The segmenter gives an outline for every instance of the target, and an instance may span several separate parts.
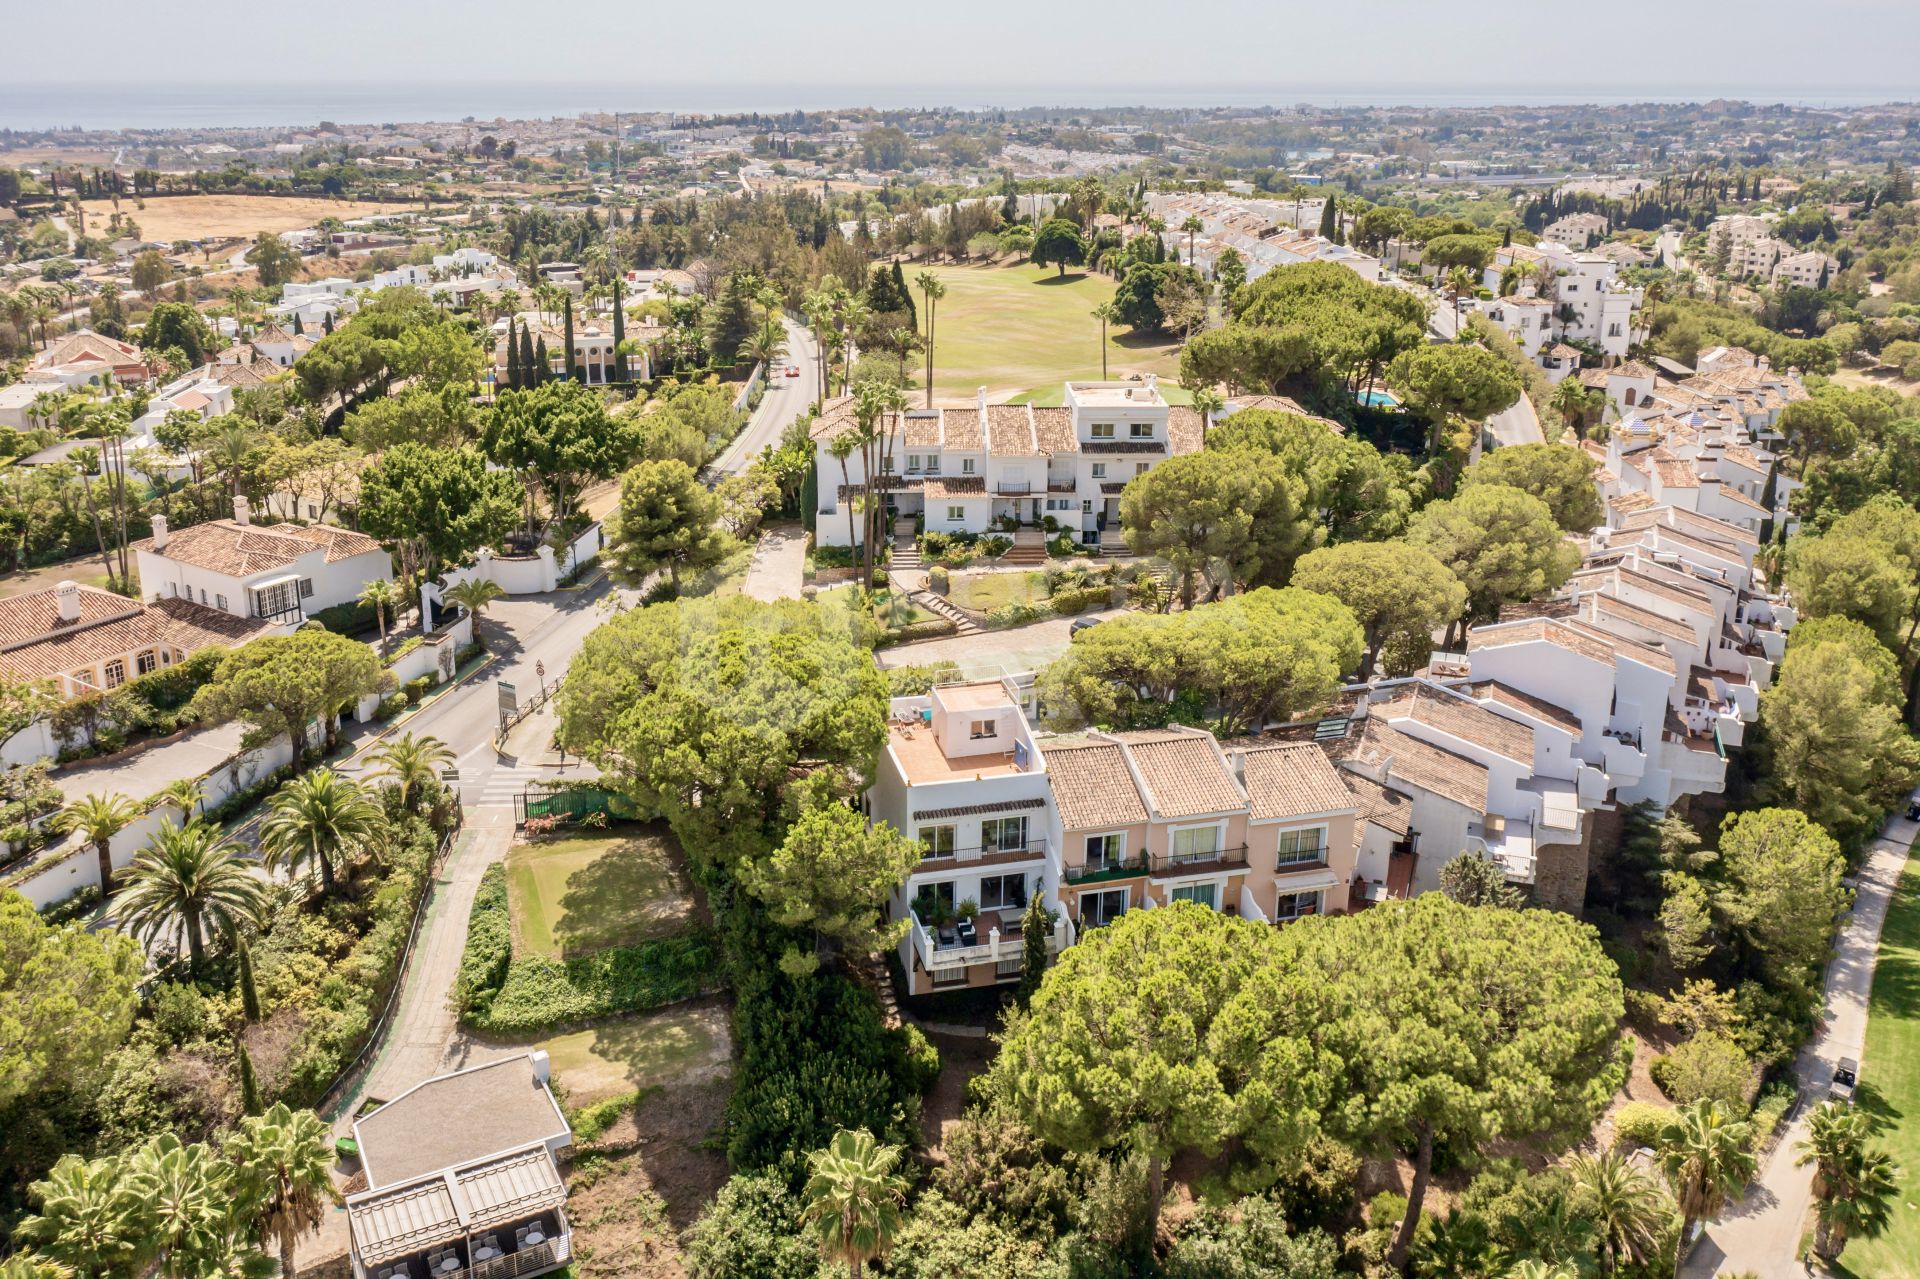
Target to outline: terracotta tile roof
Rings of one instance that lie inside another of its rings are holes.
[[[1617,376],[1640,379],[1650,379],[1656,376],[1654,370],[1643,364],[1632,360],[1626,360],[1615,366],[1610,372]]]
[[[250,389],[266,385],[269,379],[260,369],[251,363],[235,363],[212,366],[211,375],[220,384],[238,389]]]
[[[1669,674],[1675,673],[1677,668],[1673,658],[1663,650],[1616,635],[1575,618],[1560,619],[1555,624],[1558,629],[1598,642],[1607,646],[1616,660],[1623,658]]]
[[[1168,430],[1170,453],[1177,455],[1199,452],[1204,446],[1206,424],[1204,415],[1191,407],[1176,406],[1169,409]]]
[[[133,548],[239,579],[287,566],[319,547],[329,563],[380,549],[379,543],[366,535],[328,525],[303,526],[290,524],[267,526],[243,526],[232,520],[215,520],[173,532],[164,551],[156,551],[151,537],[134,543]]]
[[[938,414],[910,413],[905,416],[901,433],[904,444],[909,447],[920,448],[938,448],[940,444],[940,419]]]
[[[1138,777],[1150,813],[1157,818],[1177,818],[1247,809],[1247,798],[1231,774],[1212,736],[1202,731],[1173,729],[1113,734],[1113,738],[1121,744]]]
[[[979,451],[985,448],[982,415],[978,408],[972,406],[963,408],[940,409],[943,447],[963,451]]]
[[[1029,406],[1024,405],[992,405],[987,408],[987,429],[990,452],[998,457],[1035,456],[1041,452]]]
[[[1331,755],[1369,769],[1382,771],[1389,785],[1413,786],[1447,799],[1478,813],[1486,812],[1488,771],[1479,763],[1417,739],[1394,729],[1377,716],[1370,715],[1362,722],[1357,732],[1340,742],[1328,744]]]
[[[1535,618],[1520,621],[1471,628],[1468,635],[1468,653],[1520,644],[1543,642],[1552,644],[1607,666],[1614,665],[1615,654],[1611,645],[1567,628],[1555,619]]]
[[[1663,488],[1699,488],[1700,479],[1691,460],[1678,458],[1661,458],[1655,457],[1653,464],[1659,475]]]
[[[55,342],[32,361],[37,367],[44,367],[91,362],[101,362],[116,365],[144,363],[144,355],[138,347],[87,330],[71,334]]]
[[[1360,774],[1342,769],[1339,775],[1357,803],[1362,824],[1371,823],[1403,838],[1411,832],[1413,805],[1410,797],[1385,787]],[[1356,843],[1362,833],[1356,830]]]
[[[1631,492],[1620,494],[1608,499],[1608,505],[1617,514],[1625,515],[1648,509],[1655,505],[1655,500],[1651,494],[1643,490],[1636,490]]]
[[[1691,536],[1714,542],[1724,543],[1730,548],[1741,546],[1758,547],[1757,534],[1738,525],[1684,508],[1663,505],[1642,513],[1638,513],[1622,521],[1622,529],[1629,531],[1637,531],[1657,525],[1663,528],[1677,528]]]
[[[47,588],[0,601],[0,652],[6,652],[57,634],[70,634],[84,628],[140,612],[139,601],[96,588],[80,586],[78,590],[79,616],[74,622],[60,622],[56,588]]]
[[[1742,561],[1742,557],[1736,548],[1722,540],[1705,538],[1665,523],[1648,523],[1635,530],[1625,530],[1635,535],[1627,544],[1656,549],[1659,540],[1663,538],[1707,555],[1734,562]]]
[[[1390,722],[1406,718],[1530,767],[1535,756],[1532,728],[1494,712],[1467,697],[1418,681],[1398,697],[1371,707],[1369,714]]]
[[[1611,620],[1653,631],[1691,647],[1696,638],[1692,628],[1681,622],[1649,609],[1638,606],[1610,594],[1601,593],[1586,597],[1589,621],[1604,628],[1605,621]]]
[[[1582,736],[1583,729],[1579,719],[1566,709],[1495,680],[1484,680],[1465,686],[1473,695],[1484,701],[1496,703],[1565,731],[1576,739]]]
[[[108,660],[164,645],[188,654],[215,644],[235,646],[270,631],[273,625],[261,619],[243,618],[178,599],[161,600],[147,606],[121,599],[132,611],[113,620],[64,632],[0,652],[0,666],[12,679],[25,680],[41,679],[89,668]]]
[[[957,498],[981,497],[986,495],[985,478],[980,476],[957,476],[953,477],[930,477],[925,482],[923,488],[926,501],[931,502]]]
[[[1118,744],[1104,739],[1040,744],[1048,778],[1064,830],[1107,828],[1145,823],[1148,816]]]
[[[1078,444],[1073,430],[1071,410],[1063,407],[1050,408],[1034,408],[1030,411],[1041,452],[1047,455],[1078,452]]]
[[[1272,820],[1349,810],[1355,807],[1353,796],[1322,750],[1309,743],[1267,745],[1236,752],[1242,762],[1245,789],[1254,820]]]

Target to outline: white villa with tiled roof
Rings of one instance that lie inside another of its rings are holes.
[[[925,514],[925,532],[986,533],[999,519],[1012,518],[1024,526],[1041,526],[1049,517],[1083,545],[1100,546],[1104,534],[1119,531],[1119,496],[1127,481],[1168,456],[1199,451],[1204,441],[1204,422],[1197,410],[1169,405],[1151,374],[1140,382],[1068,382],[1064,408],[989,404],[983,387],[974,405],[888,414],[883,426],[890,452],[877,485],[897,515]],[[850,540],[845,502],[866,492],[867,480],[858,449],[843,461],[832,454],[833,441],[858,429],[850,398],[831,402],[812,430],[819,495],[815,513],[815,538],[819,545],[846,546]]]
[[[269,621],[239,617],[178,598],[146,602],[64,580],[53,587],[0,601],[0,673],[17,682],[49,680],[57,693],[69,698],[89,691],[113,689],[128,681],[179,662],[194,651],[214,645],[233,646],[275,631]]]
[[[392,580],[391,556],[369,536],[327,524],[253,526],[248,498],[235,497],[235,519],[210,521],[177,531],[170,530],[164,517],[154,517],[154,536],[134,543],[141,585],[148,601],[182,599],[238,617],[299,622],[315,611],[355,601],[371,580]]]

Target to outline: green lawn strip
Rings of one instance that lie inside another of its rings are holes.
[[[543,1039],[538,1046],[549,1053],[555,1076],[565,1088],[570,1106],[596,1109],[616,1099],[630,1103],[648,1089],[671,1085],[692,1071],[727,1059],[731,1050],[710,1005],[676,1007],[646,1014],[611,1019],[589,1028]]]
[[[1044,575],[1039,573],[999,572],[956,578],[952,582],[951,599],[956,605],[984,613],[1010,603],[1037,604],[1047,599]]]
[[[1877,1138],[1901,1169],[1888,1229],[1877,1239],[1852,1239],[1837,1269],[1862,1279],[1909,1279],[1920,1274],[1920,861],[1910,857],[1893,894],[1880,940],[1869,1005],[1869,1020],[1857,1102],[1875,1119]]]
[[[688,922],[689,892],[674,870],[664,833],[638,832],[616,836],[552,841],[516,846],[508,856],[508,887],[517,953],[527,956],[570,957],[683,931]]]
[[[720,982],[718,949],[710,932],[704,930],[689,936],[660,939],[563,960],[539,956],[517,958],[509,965],[504,984],[484,1006],[469,1010],[468,1021],[478,1029],[504,1035],[530,1035],[619,1013],[647,1011],[717,989]]]

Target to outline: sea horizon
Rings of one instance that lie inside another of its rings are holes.
[[[0,86],[0,129],[21,132],[199,129],[277,129],[310,127],[326,120],[340,125],[541,119],[595,113],[769,114],[862,109],[1061,110],[1291,107],[1461,108],[1665,105],[1735,99],[1761,106],[1851,108],[1920,102],[1920,86],[1834,85],[1782,90],[1776,85],[1694,86],[1685,94],[1649,87],[1550,85],[1468,86],[1270,83],[1258,85],[1173,85],[1124,91],[1124,101],[1111,86],[995,86],[916,83],[853,85],[774,83],[648,86],[599,83],[232,84],[148,85],[107,89],[77,84],[14,84]]]

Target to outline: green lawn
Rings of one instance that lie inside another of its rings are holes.
[[[936,402],[969,400],[983,384],[994,403],[1049,389],[1057,397],[1061,381],[1095,379],[1101,376],[1100,324],[1089,313],[1114,295],[1116,282],[1102,275],[1071,271],[1062,280],[1053,269],[1022,266],[941,266],[907,269],[909,283],[924,269],[930,269],[948,289],[936,310],[934,388]],[[1118,325],[1107,327],[1107,373],[1113,379],[1152,372],[1169,381],[1178,373],[1178,342],[1170,336],[1147,338]],[[916,381],[924,375],[924,355],[914,369]],[[914,289],[915,303],[924,310],[922,294]]]
[[[950,599],[958,606],[984,612],[1012,603],[1035,604],[1047,598],[1044,573],[992,572],[953,578]]]
[[[566,958],[680,933],[693,921],[693,894],[676,866],[668,834],[661,828],[613,837],[577,838],[517,846],[509,852],[507,878],[516,949],[521,954]]]
[[[1910,858],[1898,885],[1883,928],[1870,997],[1868,1028],[1859,1089],[1859,1102],[1874,1117],[1879,1128],[1877,1138],[1889,1151],[1901,1170],[1890,1226],[1877,1240],[1853,1240],[1842,1255],[1843,1269],[1860,1279],[1913,1279],[1920,1274],[1920,860]]]
[[[686,1081],[688,1074],[724,1068],[732,1052],[725,1024],[725,1008],[710,1001],[650,1013],[615,1018],[592,1028],[543,1040],[538,1046],[548,1052],[555,1077],[566,1090],[568,1103],[576,1108],[636,1090]]]

